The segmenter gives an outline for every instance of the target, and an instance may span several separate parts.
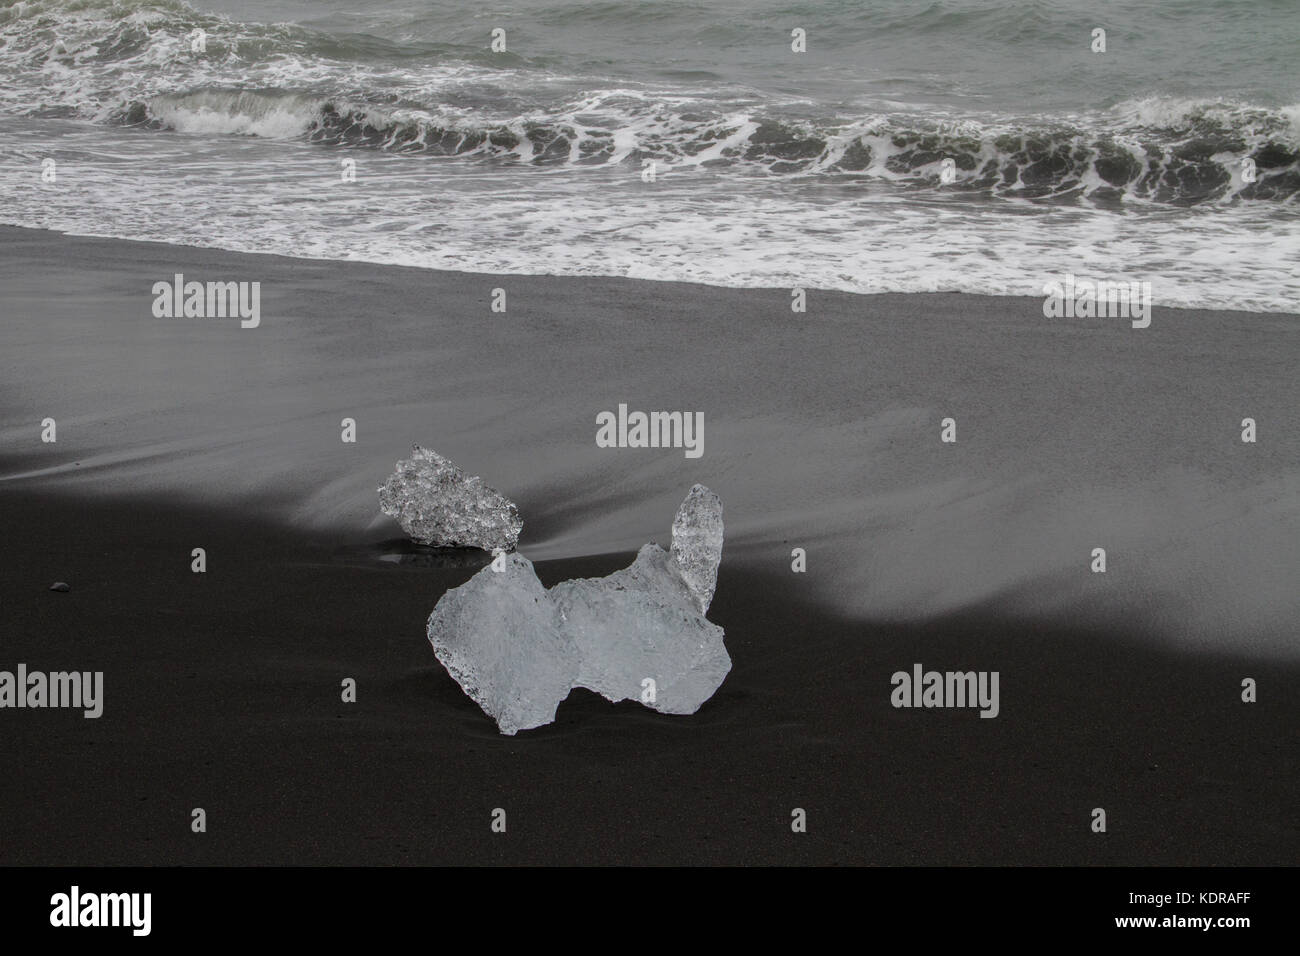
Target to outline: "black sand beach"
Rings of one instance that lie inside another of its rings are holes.
[[[290,259],[1,229],[0,666],[105,671],[104,717],[65,711],[6,711],[0,742],[0,805],[14,822],[0,841],[0,864],[838,863],[843,864],[1290,864],[1296,860],[1298,538],[1296,316],[1157,310],[1149,330],[1112,319],[1049,323],[1037,301],[956,295],[861,296],[811,292],[808,315],[791,315],[788,291],[723,289],[635,281],[486,276]],[[375,489],[413,441],[436,448],[518,501],[526,525],[520,545],[546,583],[623,567],[643,541],[666,540],[673,509],[694,480],[709,484],[726,505],[727,541],[711,619],[725,628],[734,670],[694,717],[667,717],[576,690],[551,726],[504,738],[437,664],[423,633],[436,599],[475,570],[408,559],[396,525],[376,513]],[[889,676],[913,665],[1001,672],[1001,715],[988,721],[972,710],[894,710]],[[262,327],[240,330],[237,320],[153,318],[149,286],[180,272],[188,278],[262,282]],[[593,416],[616,405],[705,411],[705,451],[596,449]],[[1089,573],[1089,551],[1108,548],[1107,575]],[[958,444],[939,443],[939,421],[957,418]],[[790,573],[790,548],[807,548],[808,573]],[[1258,420],[1260,442],[1242,445],[1239,421]],[[508,313],[488,311],[493,287],[508,289]],[[339,442],[341,418],[357,419],[357,444]],[[1258,680],[1259,702],[1241,703],[1242,678]],[[793,807],[808,810],[808,833],[790,832]],[[58,420],[58,443],[40,443],[44,417]],[[190,573],[193,547],[207,549],[208,572]],[[1107,809],[1108,833],[1090,832],[1094,807]],[[208,833],[189,831],[194,807],[207,810]],[[495,807],[507,809],[508,833],[489,831]],[[357,679],[357,703],[339,701],[345,677]]]

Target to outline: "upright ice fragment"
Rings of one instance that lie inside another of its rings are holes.
[[[717,495],[701,484],[694,484],[679,508],[672,526],[671,555],[677,570],[691,592],[701,613],[707,611],[714,593],[723,544],[722,502]]]
[[[496,549],[513,551],[523,526],[516,505],[475,476],[468,476],[447,459],[433,451],[414,445],[411,458],[397,463],[395,472],[379,490],[381,512],[397,519],[406,534],[418,543],[440,547],[475,547],[490,551]]]

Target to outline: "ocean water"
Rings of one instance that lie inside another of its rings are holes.
[[[1155,0],[1123,3],[1062,0],[752,0],[460,3],[443,0],[196,0],[0,0],[0,222],[80,233],[295,255],[503,273],[611,275],[736,286],[1033,294],[1063,274],[1151,283],[1156,305],[1300,312],[1300,4],[1292,0]],[[1106,30],[1106,53],[1091,51],[1093,29]],[[791,50],[793,29],[806,31],[806,53]],[[506,51],[490,50],[493,30],[504,30]],[[203,31],[206,50],[193,50],[194,31]]]

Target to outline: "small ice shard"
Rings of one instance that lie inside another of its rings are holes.
[[[395,472],[378,491],[382,513],[397,519],[405,533],[416,542],[437,547],[475,547],[488,551],[499,550],[514,551],[523,524],[515,504],[474,476],[468,476],[447,459],[433,451],[414,445],[411,458],[397,463]]]
[[[723,544],[722,504],[719,497],[705,486],[695,483],[679,508],[672,526],[671,556],[678,572],[692,594],[701,613],[707,611],[714,593]]]
[[[671,556],[656,544],[646,544],[632,565],[606,577],[564,581],[550,590],[566,629],[576,645],[580,667],[575,684],[594,691],[614,702],[631,698],[663,713],[692,714],[718,689],[732,666],[723,642],[724,630],[708,621],[697,607],[698,596],[680,574]]]
[[[526,558],[512,553],[495,562],[505,570],[484,567],[466,584],[445,593],[428,621],[428,636],[437,656],[451,675],[507,735],[552,721],[559,704],[575,685],[596,691],[614,702],[631,698],[663,713],[692,714],[713,695],[728,674],[732,663],[723,643],[724,631],[703,616],[713,596],[723,537],[720,499],[700,484],[692,488],[674,520],[672,552],[647,543],[630,566],[605,577],[564,581],[546,592]]]
[[[561,630],[557,610],[528,560],[516,553],[503,556],[504,570],[496,571],[488,565],[462,586],[449,590],[439,601],[428,623],[427,634],[437,657],[469,697],[496,721],[501,732],[507,735],[552,722],[560,702],[567,697],[577,673],[577,655],[571,638]]]

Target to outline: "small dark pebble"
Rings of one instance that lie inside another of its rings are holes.
[[[50,586],[49,590],[59,592],[70,592],[70,585],[64,582],[56,582]]]

